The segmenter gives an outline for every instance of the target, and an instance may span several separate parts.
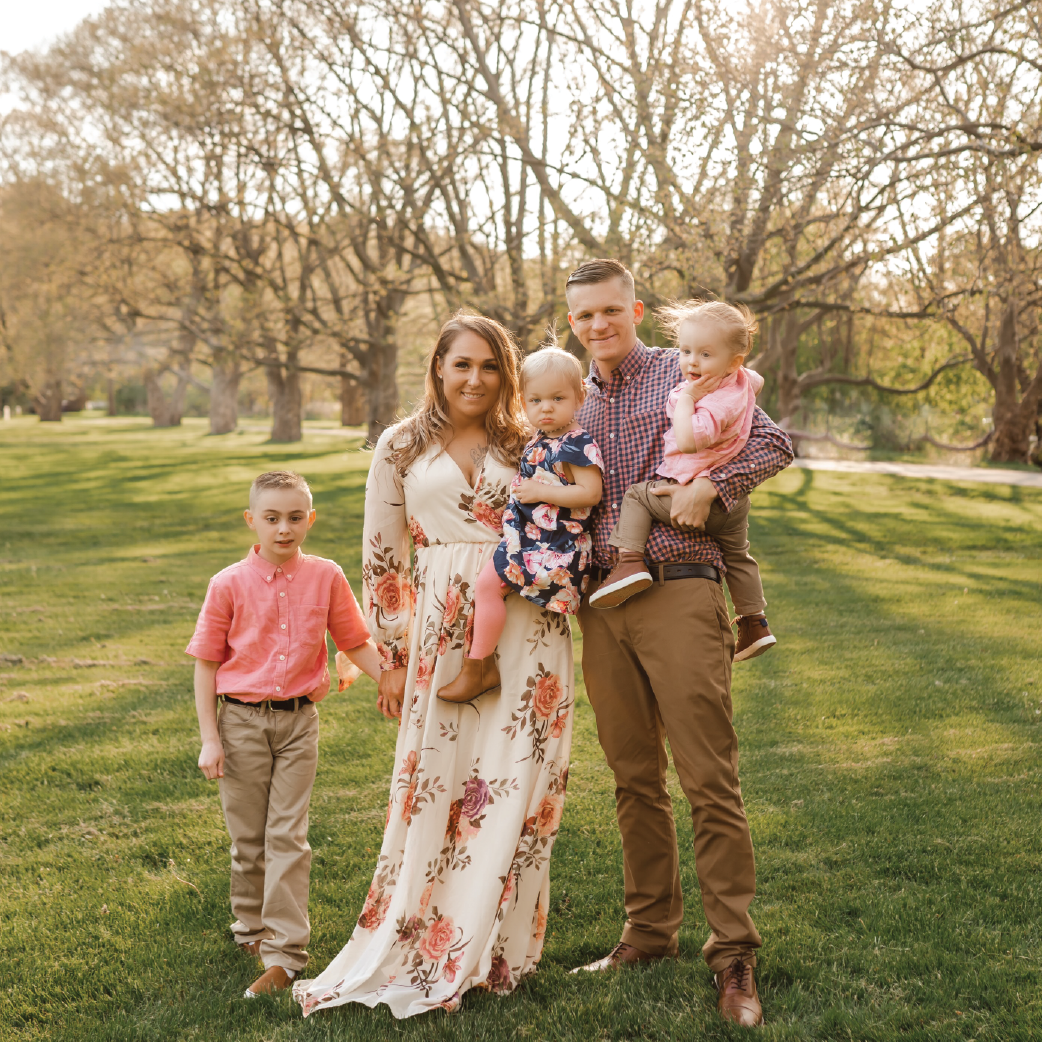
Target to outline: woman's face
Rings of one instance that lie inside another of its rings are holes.
[[[502,381],[500,369],[492,349],[486,341],[469,329],[458,334],[446,353],[437,363],[437,376],[441,379],[449,413],[449,420],[456,426],[482,419],[497,401]]]

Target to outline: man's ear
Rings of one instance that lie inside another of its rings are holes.
[[[567,320],[571,329],[572,329],[574,333],[575,324],[571,311],[567,315]]]
[[[243,513],[244,518],[247,525],[250,529],[255,531],[256,529],[252,512],[247,508]]]
[[[645,309],[643,301],[635,299],[633,311],[635,326],[643,320]]]

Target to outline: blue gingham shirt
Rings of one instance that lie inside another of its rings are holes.
[[[604,484],[601,504],[595,509],[593,533],[593,563],[602,567],[612,567],[617,551],[607,542],[617,521],[625,490],[632,484],[656,479],[663,451],[663,434],[670,422],[664,410],[669,393],[682,379],[677,350],[650,348],[639,341],[605,382],[593,361],[586,383],[587,396],[575,419],[596,440],[604,459]],[[789,466],[794,456],[788,436],[757,406],[747,444],[734,459],[716,468],[710,478],[717,490],[720,504],[726,510],[760,483]],[[703,532],[683,532],[655,522],[647,544],[647,560],[658,563],[699,561],[724,569],[719,544]]]

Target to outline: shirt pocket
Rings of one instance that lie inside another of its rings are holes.
[[[319,605],[299,605],[291,607],[292,640],[299,646],[312,647],[320,644],[324,645],[328,621],[329,606]]]

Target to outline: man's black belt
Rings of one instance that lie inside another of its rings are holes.
[[[679,579],[702,578],[709,579],[717,583],[721,583],[721,574],[715,566],[700,562],[675,562],[673,563],[653,563],[648,566],[651,574],[659,583]],[[611,570],[594,566],[592,570],[592,578],[599,583],[605,581]]]
[[[236,705],[259,708],[267,706],[276,711],[294,711],[312,702],[308,696],[301,696],[280,700],[274,700],[266,699],[259,702],[248,702],[226,695],[222,695],[223,700]]]

